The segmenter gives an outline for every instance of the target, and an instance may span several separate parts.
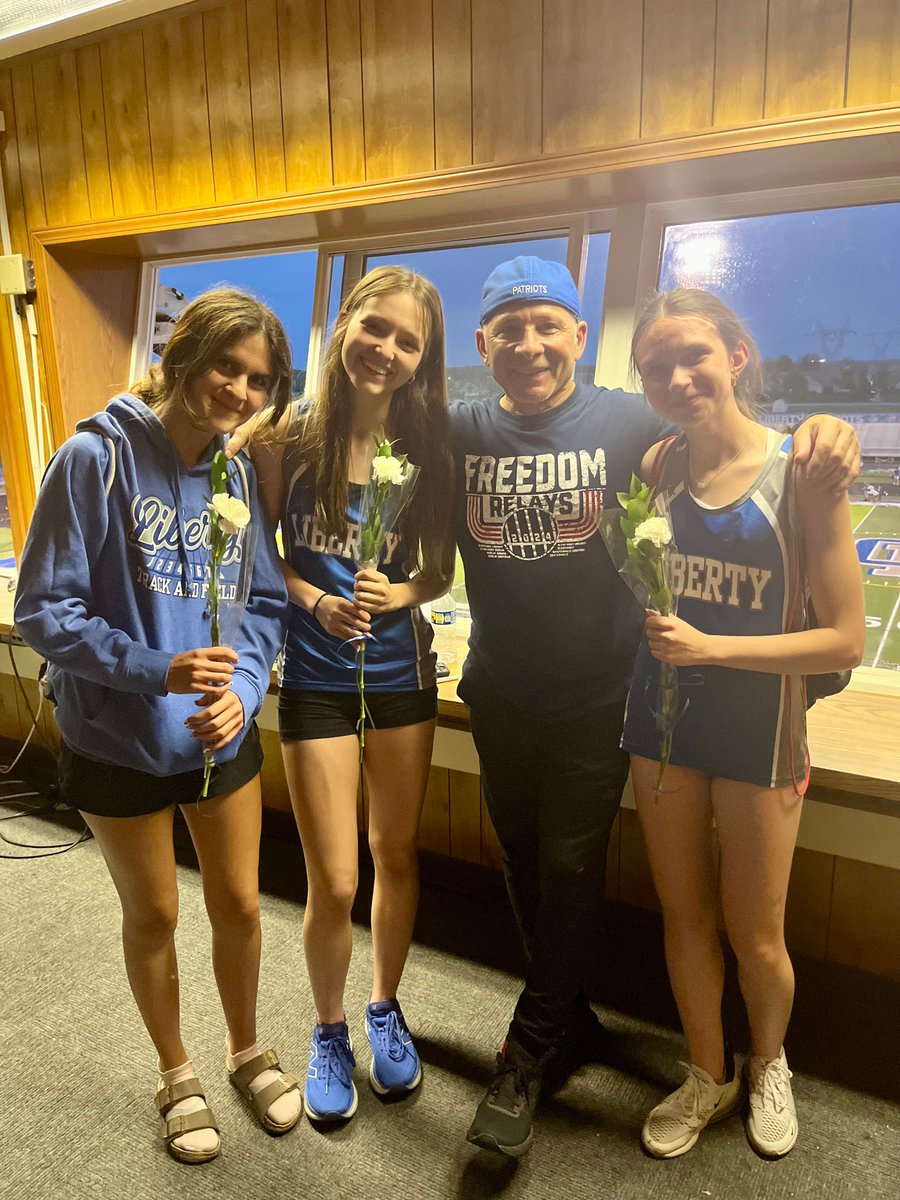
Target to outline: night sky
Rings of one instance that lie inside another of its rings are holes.
[[[672,227],[667,232],[660,283],[664,288],[679,284],[709,287],[740,313],[766,358],[822,353],[823,341],[812,331],[850,329],[839,350],[826,351],[828,358],[900,358],[900,203],[710,222]],[[565,261],[565,237],[369,257],[369,267],[396,261],[422,273],[434,282],[443,296],[448,329],[447,360],[451,367],[478,363],[474,340],[481,284],[496,264],[521,253],[535,253],[552,260]],[[316,265],[315,250],[163,268],[159,280],[191,295],[225,281],[250,289],[280,314],[291,339],[297,366],[306,364]],[[598,332],[609,239],[605,233],[591,236],[584,310],[591,335]]]

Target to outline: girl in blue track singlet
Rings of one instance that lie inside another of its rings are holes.
[[[366,647],[366,702],[372,718],[366,728],[363,770],[368,808],[368,838],[376,872],[371,920],[375,972],[364,1021],[372,1052],[369,1076],[376,1093],[406,1094],[418,1085],[422,1070],[396,996],[410,944],[418,897],[417,834],[430,766],[437,709],[435,667],[430,628],[419,606],[447,590],[453,569],[450,511],[452,488],[444,362],[444,322],[439,296],[430,282],[398,266],[372,270],[350,293],[338,318],[326,357],[320,396],[301,408],[289,433],[266,451],[264,438],[255,451],[272,513],[281,517],[290,608],[279,695],[280,735],[291,798],[302,841],[308,879],[304,945],[316,1012],[305,1095],[307,1115],[314,1120],[340,1120],[355,1113],[354,1059],[343,1001],[351,953],[351,912],[358,876],[357,797],[359,778],[358,712],[353,637],[370,634]],[[358,569],[359,496],[371,473],[374,437],[382,427],[398,455],[421,467],[417,485],[377,569]],[[263,466],[266,452],[276,460]]]
[[[652,447],[642,463],[642,478],[654,480],[668,501],[677,549],[673,583],[680,596],[677,618],[648,614],[629,699],[622,744],[630,753],[634,793],[664,918],[667,965],[692,1059],[685,1084],[650,1112],[641,1134],[645,1148],[656,1157],[674,1157],[689,1151],[706,1125],[740,1109],[743,1099],[742,1075],[726,1053],[722,1026],[723,958],[716,922],[719,896],[749,1018],[752,1046],[745,1070],[749,1094],[748,1139],[760,1154],[780,1157],[797,1141],[797,1122],[783,1047],[795,985],[783,935],[785,898],[808,769],[802,676],[858,665],[864,645],[864,603],[846,496],[812,486],[791,459],[790,438],[767,430],[752,417],[761,382],[759,351],[733,312],[711,293],[680,289],[648,300],[636,323],[631,355],[653,409],[684,431],[671,444]],[[688,706],[675,728],[670,764],[658,793],[658,737],[651,708],[660,661],[678,665]],[[803,614],[807,590],[812,596],[818,624],[806,629]],[[714,827],[719,847],[718,884]]]

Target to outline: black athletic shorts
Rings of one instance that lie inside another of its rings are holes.
[[[152,814],[174,805],[189,804],[199,799],[204,773],[202,768],[168,776],[157,776],[136,769],[97,762],[74,751],[64,741],[58,759],[58,775],[61,799],[72,807],[89,814],[111,817],[127,817]],[[257,725],[252,722],[235,757],[229,762],[214,766],[208,790],[209,799],[234,792],[252,780],[260,772],[263,754]]]
[[[360,699],[357,691],[318,691],[281,688],[279,692],[278,706],[280,741],[287,742],[356,735],[360,712]],[[437,714],[437,686],[428,689],[412,691],[375,691],[367,689],[365,695],[368,712],[366,729],[382,729],[406,726],[434,719]]]

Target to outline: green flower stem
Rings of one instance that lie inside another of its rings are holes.
[[[673,663],[661,662],[657,695],[658,722],[662,730],[660,740],[660,762],[655,791],[661,791],[662,780],[670,759],[674,727],[677,719],[678,697],[678,669]]]
[[[357,726],[359,745],[360,764],[363,762],[365,741],[365,726],[366,718],[369,714],[365,698],[365,638],[356,644],[356,666],[357,684],[360,702],[360,710]]]
[[[209,529],[209,575],[208,601],[211,623],[211,645],[219,646],[221,631],[219,605],[218,575],[228,542],[228,536],[222,529],[212,507]],[[210,468],[210,482],[212,496],[227,493],[228,465],[223,453],[219,451],[214,455]],[[212,751],[203,749],[204,775],[200,798],[207,798],[213,768],[215,764],[215,757]]]

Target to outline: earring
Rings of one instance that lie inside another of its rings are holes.
[[[414,372],[410,377],[409,381],[408,381],[410,384],[414,382],[416,378],[416,373]]]
[[[733,390],[736,385],[738,378],[738,372],[736,369],[732,369],[731,374],[731,384]]]

